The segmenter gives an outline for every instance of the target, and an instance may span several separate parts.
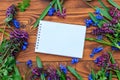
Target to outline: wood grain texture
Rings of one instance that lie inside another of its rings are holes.
[[[58,65],[61,64],[70,65],[74,67],[82,76],[85,79],[83,80],[88,80],[87,78],[91,68],[95,68],[95,70],[99,69],[98,66],[97,68],[93,62],[94,59],[102,53],[95,55],[95,57],[94,58],[90,58],[89,55],[90,54],[92,49],[95,47],[99,46],[100,44],[93,42],[85,41],[85,45],[83,58],[82,59],[79,63],[75,65],[71,65],[71,63],[70,64],[71,59],[70,57],[66,57],[51,55],[46,54],[36,53],[34,51],[35,46],[36,38],[37,29],[33,30],[30,29],[30,27],[34,24],[36,20],[45,8],[49,3],[52,0],[31,0],[30,7],[24,12],[18,12],[16,17],[21,23],[25,25],[25,27],[20,29],[26,30],[29,34],[29,45],[27,49],[27,50],[20,52],[17,58],[17,59],[20,63],[18,66],[22,75],[24,76],[24,75],[28,69],[27,68],[25,64],[26,61],[30,59],[33,61],[35,65],[35,61],[36,56],[39,56],[43,62],[44,66],[51,65],[55,66],[56,68],[60,66]],[[56,16],[51,17],[46,15],[45,20],[59,22],[75,24],[78,24],[85,25],[84,23],[84,19],[88,18],[88,12],[93,12],[94,10],[85,4],[84,3],[82,0],[65,0],[64,5],[67,11],[67,17],[66,15],[65,19],[59,18]],[[20,0],[0,0],[0,5],[1,3],[0,10],[0,28],[4,28],[5,11],[11,4],[15,4],[18,5],[16,4],[22,1]],[[113,54],[114,57],[120,65],[120,52],[118,51]],[[88,28],[87,30],[86,37],[95,37],[91,35],[90,36],[91,30],[94,28]],[[96,6],[100,6],[97,0],[94,0],[91,4]],[[104,52],[112,49],[109,48],[111,47],[105,46],[104,50],[101,52]],[[110,7],[110,6],[107,2],[107,0],[103,0],[108,7]],[[113,0],[116,2],[119,4],[120,4],[120,0]],[[6,31],[9,31],[9,28],[7,28]],[[73,80],[77,80],[74,77],[73,78]],[[2,33],[0,33],[0,36],[2,36]],[[70,75],[72,76],[73,75],[69,74]],[[113,80],[115,80],[114,78]]]

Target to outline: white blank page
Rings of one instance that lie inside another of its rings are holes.
[[[85,38],[86,28],[85,26],[77,25],[68,24],[60,23],[45,21],[40,21],[39,27],[38,30],[36,45],[35,52],[39,52],[51,54],[64,56],[75,57],[82,58],[84,46],[84,42]]]

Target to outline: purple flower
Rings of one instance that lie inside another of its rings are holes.
[[[100,56],[96,58],[94,62],[99,66],[106,67],[104,66],[108,66],[107,65],[110,61],[110,57],[108,53],[105,53]]]
[[[22,30],[16,29],[14,31],[10,33],[10,38],[13,39],[13,38],[22,39],[26,41],[28,40],[28,33]]]
[[[16,12],[16,8],[15,5],[12,4],[9,8],[8,6],[8,9],[6,11],[6,15],[8,18],[11,14],[12,15],[14,16]]]
[[[117,63],[111,64],[113,63],[108,63],[108,68],[116,70],[120,68],[119,67]]]
[[[74,64],[78,63],[79,62],[79,58],[72,58],[71,63]]]
[[[117,11],[118,11],[116,7],[113,7],[109,9],[109,14],[113,17],[114,17]]]
[[[67,74],[67,70],[66,66],[65,66],[61,64],[60,65],[60,69],[63,73]]]
[[[92,57],[96,54],[102,51],[103,49],[103,47],[97,47],[93,49],[90,55],[90,57]]]
[[[118,23],[118,19],[117,18],[113,18],[111,22],[113,24],[117,24]]]
[[[33,75],[40,76],[43,70],[43,68],[39,68],[37,67],[33,69],[32,72]]]
[[[52,67],[49,67],[47,70],[48,76],[48,80],[59,80],[59,75],[57,74],[57,70]]]
[[[66,15],[66,9],[64,7],[62,10],[62,14],[59,9],[56,13],[58,15],[56,16],[63,17],[63,19]]]
[[[107,27],[101,27],[103,28],[99,28],[93,29],[93,30],[92,34],[99,35],[112,34],[115,32],[111,29]]]
[[[32,60],[28,60],[26,63],[26,64],[30,69],[32,66]]]

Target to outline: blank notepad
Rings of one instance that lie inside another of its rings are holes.
[[[39,52],[44,53],[58,55],[71,57],[75,57],[82,58],[83,55],[84,45],[85,38],[86,28],[85,26],[77,25],[68,24],[53,22],[45,21],[41,20],[38,29],[38,31],[36,43],[35,52]]]

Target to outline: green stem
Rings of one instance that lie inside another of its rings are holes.
[[[38,19],[36,21],[33,27],[36,28],[38,25],[40,20],[44,19],[44,18],[47,14],[49,10],[51,7],[52,5],[53,7],[53,5],[56,1],[57,0],[52,0],[52,1],[46,8],[42,13]]]
[[[6,32],[5,33],[3,29],[0,29],[0,32],[4,33],[6,36],[10,36],[10,34]]]
[[[115,46],[113,45],[109,42],[103,40],[99,40],[92,38],[86,38],[86,40],[90,41],[94,41],[102,44],[110,46]]]

